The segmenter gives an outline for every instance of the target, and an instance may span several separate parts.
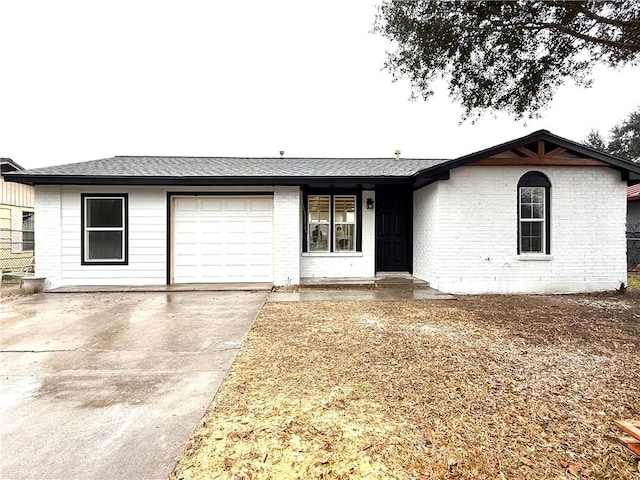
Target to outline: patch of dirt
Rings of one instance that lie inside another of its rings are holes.
[[[9,301],[25,296],[29,295],[25,290],[20,288],[18,284],[8,284],[10,283],[0,286],[0,303]]]
[[[619,434],[611,421],[626,418],[640,418],[640,295],[524,296],[472,296],[453,301],[266,303],[224,384],[186,448],[170,478],[297,479],[395,478],[402,479],[640,479],[637,463],[613,438]]]

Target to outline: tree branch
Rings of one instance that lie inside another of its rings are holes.
[[[492,26],[507,30],[513,29],[530,30],[550,30],[554,29],[576,38],[583,40],[590,43],[604,45],[615,48],[628,50],[634,52],[640,52],[640,44],[634,43],[628,43],[605,39],[582,33],[569,28],[559,23],[500,23],[502,24],[493,23]]]
[[[579,2],[567,2],[565,8],[570,8],[599,23],[605,24],[622,28],[626,27],[631,24],[632,25],[640,25],[640,19],[632,20],[621,20],[613,19],[606,17],[600,15],[592,11],[585,7]]]

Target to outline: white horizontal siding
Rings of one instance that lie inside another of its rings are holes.
[[[61,262],[61,285],[158,285],[166,283],[166,229],[166,190],[143,187],[122,187],[62,187],[62,204],[61,227],[62,241]],[[81,252],[82,233],[81,228],[81,194],[98,194],[101,193],[128,193],[128,265],[82,265]]]
[[[273,192],[273,187],[177,187],[165,186],[133,187],[103,186],[47,186],[37,188],[36,198],[38,202],[37,215],[44,217],[36,220],[36,243],[41,249],[37,251],[37,272],[48,277],[47,287],[83,285],[161,285],[166,283],[167,267],[167,192],[194,193],[230,193]],[[121,193],[128,194],[128,265],[82,265],[81,252],[81,196],[82,194]]]

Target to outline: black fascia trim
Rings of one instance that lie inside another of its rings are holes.
[[[307,208],[309,195],[327,195],[331,196],[330,214],[330,225],[333,226],[333,197],[336,195],[356,195],[356,247],[355,251],[362,253],[362,189],[318,188],[303,188],[302,193],[303,202],[302,221],[302,227],[301,231],[302,237],[302,252],[307,254],[307,244],[306,240],[307,234]],[[323,253],[334,253],[332,242],[329,252]]]
[[[128,265],[128,253],[129,243],[128,238],[129,230],[128,193],[81,193],[81,265],[91,266],[94,265],[100,266],[111,265]],[[85,260],[85,198],[99,197],[106,197],[123,198],[124,218],[124,257],[123,261],[102,261],[98,262]]]
[[[277,176],[269,177],[207,177],[143,176],[77,176],[55,175],[19,175],[4,176],[7,181],[31,185],[126,185],[145,186],[149,185],[158,186],[178,185],[199,186],[235,186],[278,185],[299,186],[314,183],[323,183],[330,182],[335,185],[372,183],[377,184],[395,184],[411,182],[411,176],[371,176],[337,177],[320,176],[288,177]]]
[[[450,169],[442,172],[417,179],[412,185],[414,191],[438,181],[445,181],[450,179]]]

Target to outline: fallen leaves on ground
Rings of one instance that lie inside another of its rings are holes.
[[[635,461],[615,441],[614,419],[640,417],[640,296],[579,295],[573,296],[471,296],[452,301],[266,303],[219,393],[187,447],[170,478],[297,479],[395,478],[400,479],[640,479]]]

